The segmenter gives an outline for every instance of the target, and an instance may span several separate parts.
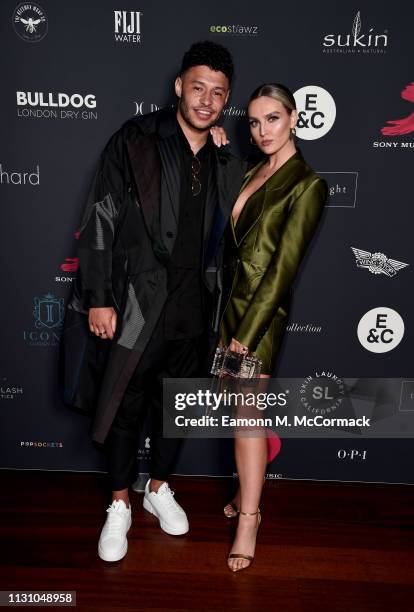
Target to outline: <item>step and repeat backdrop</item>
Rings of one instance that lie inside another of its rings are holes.
[[[252,153],[244,107],[250,94],[261,82],[282,82],[295,92],[299,113],[296,141],[306,160],[327,180],[330,192],[323,223],[295,286],[294,306],[276,372],[279,376],[302,378],[313,392],[326,393],[330,380],[349,378],[398,378],[401,382],[400,403],[414,417],[413,312],[413,244],[414,78],[412,31],[414,8],[402,0],[390,4],[384,1],[285,3],[228,1],[72,0],[41,0],[41,4],[3,0],[0,9],[2,59],[0,177],[2,239],[0,355],[0,468],[90,471],[105,471],[104,457],[88,440],[89,419],[66,408],[60,401],[58,383],[58,352],[65,306],[77,268],[77,233],[87,190],[100,153],[108,138],[125,120],[174,103],[173,83],[184,52],[195,41],[207,39],[226,45],[234,55],[237,76],[222,120],[236,153],[246,156]],[[272,440],[268,478],[330,479],[348,481],[414,482],[411,461],[413,445],[411,438],[383,439],[350,438]],[[181,474],[232,475],[234,471],[231,440],[186,440],[176,471]],[[151,436],[144,430],[137,448],[141,472],[147,472],[151,453]]]

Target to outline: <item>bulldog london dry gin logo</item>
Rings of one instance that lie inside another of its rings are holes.
[[[359,267],[368,269],[372,274],[384,274],[390,277],[392,277],[396,275],[398,271],[408,266],[408,264],[388,258],[385,254],[379,252],[371,253],[357,248],[351,247],[356,259],[357,266]]]
[[[401,341],[404,335],[404,323],[402,318],[399,313],[392,309],[387,307],[377,307],[364,314],[358,325],[357,332],[358,338],[361,344],[366,350],[376,353],[384,353],[393,350]]]
[[[114,10],[114,38],[116,42],[125,43],[141,43],[141,20],[143,13],[136,11],[124,11]]]
[[[46,15],[43,9],[39,5],[31,3],[22,3],[18,5],[13,14],[13,24],[15,32],[19,37],[27,42],[39,42],[46,36],[48,28],[48,24]]]
[[[336,114],[336,107],[334,99],[328,91],[316,85],[305,86],[296,91],[294,95],[298,111],[298,119],[296,127],[296,134],[300,139],[307,140],[314,140],[320,138],[329,132],[335,122]]]
[[[381,34],[377,34],[373,27],[369,27],[367,31],[362,25],[361,13],[358,11],[354,18],[350,32],[346,33],[330,34],[325,35],[323,41],[323,53],[330,53],[353,54],[363,53],[368,54],[384,54],[388,45],[388,35],[386,30]]]
[[[96,111],[97,103],[96,98],[94,94],[72,94],[62,93],[30,91],[16,91],[17,115],[20,118],[73,119],[81,119],[85,120],[98,118],[98,114]]]

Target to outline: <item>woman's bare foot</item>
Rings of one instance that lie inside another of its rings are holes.
[[[228,560],[228,566],[231,571],[236,572],[245,569],[251,565],[255,552],[256,541],[257,533],[260,522],[260,512],[253,514],[239,514],[239,520],[235,538],[230,553]],[[240,558],[231,558],[231,554],[239,555],[245,557],[251,557],[250,559]]]
[[[234,518],[238,516],[238,512],[240,507],[240,489],[238,489],[236,494],[231,502],[230,502],[225,506],[223,510],[224,514],[227,518]]]

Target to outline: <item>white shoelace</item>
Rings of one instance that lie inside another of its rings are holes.
[[[109,506],[106,511],[108,513],[107,530],[107,536],[118,534],[124,528],[125,518],[125,511],[119,503],[115,502]]]
[[[179,510],[179,508],[178,504],[175,500],[174,498],[175,492],[170,489],[167,483],[162,489],[158,491],[157,495],[161,495],[159,496],[162,497],[162,501],[166,503],[170,506],[170,508],[175,510]]]

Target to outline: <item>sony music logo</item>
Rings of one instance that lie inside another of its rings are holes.
[[[114,10],[114,38],[116,42],[127,43],[141,43],[141,18],[143,13],[136,11],[124,11]]]

